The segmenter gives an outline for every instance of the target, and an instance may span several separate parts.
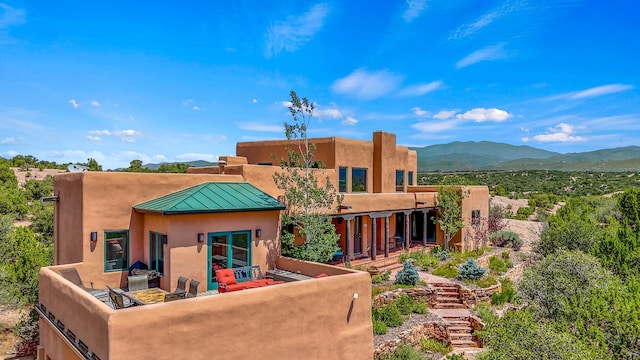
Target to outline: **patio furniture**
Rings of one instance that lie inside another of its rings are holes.
[[[300,272],[293,272],[281,269],[267,270],[267,276],[271,276],[273,279],[287,282],[305,280],[312,279],[313,277],[299,273]]]
[[[198,287],[200,282],[196,280],[192,279],[189,284],[189,289],[187,294],[186,295],[187,298],[196,297],[198,292]]]
[[[219,285],[218,291],[221,293],[235,291],[264,286],[268,284],[258,281],[251,281],[251,273],[250,269],[246,269],[250,271],[243,271],[238,273],[242,274],[246,274],[244,279],[248,278],[248,281],[244,281],[240,282],[237,279],[233,269],[222,269],[216,271],[216,277],[218,281]]]
[[[134,275],[132,276],[128,276],[128,287],[129,291],[135,291],[149,289],[148,280],[148,279],[147,275]]]
[[[157,303],[164,302],[165,296],[169,293],[161,288],[150,288],[142,290],[134,291],[130,291],[122,294],[138,305],[144,305],[153,304]]]
[[[76,268],[72,267],[73,268],[66,268],[58,270],[61,276],[75,285],[92,294],[104,293],[104,290],[96,289],[95,290],[93,282],[89,282],[90,288],[85,286]]]
[[[164,302],[168,302],[177,300],[184,299],[185,297],[185,292],[172,292],[174,293],[169,293],[165,294],[164,301]]]
[[[188,279],[186,277],[180,276],[179,276],[176,289],[175,289],[174,293],[176,293],[180,292],[185,293],[186,291],[186,283]]]
[[[278,281],[274,280],[271,276],[267,275],[268,276],[263,276],[262,272],[259,265],[252,265],[254,266],[250,266],[251,277],[251,281],[263,282],[267,285],[281,284],[285,282],[283,281]]]
[[[112,288],[107,285],[107,288],[109,293],[109,297],[114,309],[122,309],[136,305],[134,304],[136,303],[131,303],[127,306],[125,305],[123,295],[122,293],[118,292]]]

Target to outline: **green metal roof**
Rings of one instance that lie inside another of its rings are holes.
[[[165,215],[207,213],[250,211],[273,210],[284,210],[285,206],[269,195],[249,183],[229,182],[208,182],[151,200],[134,206],[135,211],[150,213],[157,213]]]

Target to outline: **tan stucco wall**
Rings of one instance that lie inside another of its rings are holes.
[[[167,234],[168,241],[165,246],[164,275],[159,285],[167,291],[172,291],[176,286],[178,277],[182,276],[200,281],[199,291],[207,291],[208,270],[208,253],[207,242],[197,243],[197,233],[204,233],[207,240],[209,233],[246,230],[250,232],[251,246],[250,245],[251,264],[260,266],[263,272],[275,266],[275,259],[279,251],[277,240],[280,211],[255,211],[251,212],[240,212],[209,214],[169,215],[144,214],[144,235],[152,231]],[[143,252],[130,254],[132,261],[139,260],[149,264],[149,246],[148,235],[141,239],[132,239],[132,241],[141,242],[143,246]],[[255,231],[259,227],[262,233],[260,238],[255,238]]]
[[[236,144],[236,155],[246,157],[249,164],[267,163],[271,163],[275,166],[279,166],[282,159],[289,160],[285,149],[288,147],[293,150],[297,151],[297,144],[295,141],[289,142],[286,140],[268,140],[270,141],[248,142],[240,142]],[[309,144],[315,144],[316,148],[314,159],[322,161],[326,168],[335,168],[335,155],[334,144],[336,138],[329,137],[327,138],[317,138],[309,139]]]
[[[458,241],[464,241],[464,243],[459,244],[467,250],[472,244],[466,239],[467,235],[467,231],[473,231],[473,227],[471,226],[472,214],[472,210],[480,210],[480,217],[486,220],[489,214],[489,191],[487,186],[464,186],[462,191],[468,192],[466,197],[463,198],[462,205],[462,211],[464,219],[465,228],[460,232]]]
[[[258,359],[372,359],[373,335],[371,317],[371,289],[369,273],[284,258],[277,258],[276,263],[279,268],[310,275],[326,273],[329,277],[294,282],[248,290],[117,310],[113,310],[64,280],[47,267],[41,271],[41,302],[59,318],[102,359]],[[65,357],[63,340],[44,325],[45,333],[41,339],[47,355],[53,360],[70,359]]]

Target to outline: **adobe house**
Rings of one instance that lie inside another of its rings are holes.
[[[273,164],[271,153],[282,157],[286,141],[238,143],[235,156],[220,157],[219,167],[189,168],[188,174],[89,172],[60,174],[54,178],[54,266],[41,268],[39,281],[40,343],[38,359],[212,358],[229,359],[261,357],[266,358],[372,359],[373,339],[371,316],[371,286],[369,273],[341,267],[282,258],[279,249],[280,217],[284,207],[278,199],[282,194],[273,183],[272,174],[280,170],[279,164]],[[394,134],[375,132],[371,142],[340,138],[310,139],[318,148],[316,157],[328,167],[323,170],[344,196],[343,206],[331,215],[346,259],[385,257],[406,247],[442,243],[442,235],[435,222],[437,215],[437,187],[416,186],[416,153],[396,144]],[[86,291],[61,276],[60,269],[75,268],[85,283],[96,289],[127,288],[129,268],[136,263],[143,263],[161,275],[157,286],[165,291],[173,291],[180,276],[199,280],[198,297],[115,310],[94,293]],[[308,279],[218,295],[215,269],[257,264],[264,272],[276,268]],[[488,213],[488,189],[484,187],[465,187],[469,194],[462,204],[466,224]],[[465,246],[465,236],[459,234],[452,242],[460,247]]]

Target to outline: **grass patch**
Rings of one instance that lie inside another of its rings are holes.
[[[435,353],[439,353],[445,355],[452,351],[452,346],[446,342],[433,339],[426,338],[421,340],[420,345],[420,350],[423,352]]]
[[[491,255],[489,259],[489,269],[498,274],[502,274],[507,271],[507,267],[504,261],[495,256]]]
[[[491,306],[485,303],[481,303],[474,308],[474,310],[478,316],[482,319],[482,321],[486,324],[492,321],[497,318],[496,314],[493,310]]]
[[[456,265],[452,262],[448,262],[439,266],[439,267],[432,271],[433,275],[440,276],[447,278],[453,278],[457,277],[458,273]]]
[[[481,288],[487,288],[494,285],[498,284],[498,281],[492,276],[487,276],[477,280],[465,280],[464,283],[468,285],[471,284],[475,285]]]

